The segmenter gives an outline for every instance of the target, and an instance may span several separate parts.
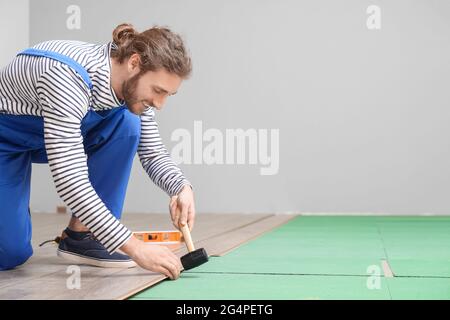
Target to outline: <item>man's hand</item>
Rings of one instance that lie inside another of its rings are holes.
[[[125,253],[142,268],[155,272],[161,273],[173,280],[178,279],[181,271],[182,265],[180,260],[171,250],[166,247],[157,245],[149,245],[137,239],[137,238],[133,236],[119,249]]]
[[[172,221],[175,228],[180,229],[180,225],[183,226],[187,223],[190,231],[192,231],[194,225],[195,215],[195,210],[194,195],[192,189],[189,185],[185,185],[182,190],[178,195],[172,196],[170,200],[169,207],[170,212]]]

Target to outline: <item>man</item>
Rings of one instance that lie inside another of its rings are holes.
[[[191,60],[180,37],[166,28],[155,27],[139,33],[129,24],[120,24],[113,32],[113,41],[104,45],[97,45],[76,41],[46,41],[20,53],[0,73],[0,270],[7,270],[22,264],[32,255],[31,238],[31,225],[29,207],[31,163],[48,163],[59,196],[74,214],[59,240],[57,254],[73,262],[106,267],[132,267],[137,264],[146,269],[164,274],[173,280],[179,277],[181,262],[170,250],[162,246],[148,246],[136,239],[120,220],[128,181],[134,156],[137,151],[143,167],[151,179],[170,196],[170,214],[175,228],[187,224],[192,231],[195,217],[195,207],[192,186],[172,160],[161,140],[155,118],[155,109],[161,110],[167,97],[176,93],[181,84],[191,73]]]

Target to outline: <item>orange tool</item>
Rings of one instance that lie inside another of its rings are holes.
[[[145,241],[143,242],[158,243],[162,243],[167,244],[178,243],[184,241],[184,239],[181,232],[179,231],[137,231],[132,233],[140,240]]]

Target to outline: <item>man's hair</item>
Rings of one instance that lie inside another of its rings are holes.
[[[169,28],[155,26],[147,30],[140,33],[136,31],[132,24],[124,23],[117,26],[113,32],[113,42],[119,47],[115,50],[112,50],[111,56],[121,63],[135,53],[139,54],[140,58],[140,69],[142,74],[148,71],[157,71],[163,68],[168,72],[178,75],[181,79],[186,79],[190,76],[192,69],[192,64],[191,59],[185,47],[182,39],[179,35],[174,33]]]

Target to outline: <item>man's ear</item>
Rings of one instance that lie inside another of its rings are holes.
[[[136,74],[140,72],[140,58],[139,54],[135,53],[133,54],[132,54],[128,60],[127,64],[128,72],[132,74]]]

